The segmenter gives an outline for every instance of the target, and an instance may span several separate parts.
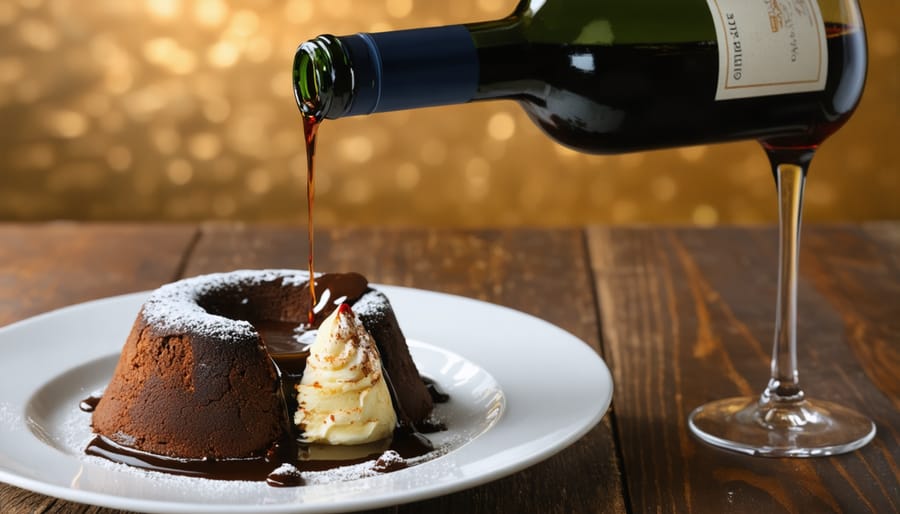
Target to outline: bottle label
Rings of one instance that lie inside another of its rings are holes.
[[[819,91],[824,90],[827,76],[827,52],[824,22],[816,0],[707,0],[716,29],[719,52],[719,70],[716,100],[723,100],[793,93]]]

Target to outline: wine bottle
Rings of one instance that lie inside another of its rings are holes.
[[[522,0],[511,15],[491,22],[346,36],[323,35],[300,44],[294,60],[293,83],[297,103],[304,115],[315,120],[501,98],[518,101],[531,117],[551,138],[577,150],[593,153],[613,153],[753,138],[771,146],[814,147],[842,125],[855,108],[863,87],[866,68],[865,37],[861,17],[855,0]]]

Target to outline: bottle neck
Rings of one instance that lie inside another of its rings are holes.
[[[298,49],[294,59],[293,82],[296,102],[303,114],[318,120],[398,110],[464,103],[474,100],[504,96],[503,87],[498,87],[506,78],[499,75],[515,67],[501,65],[497,58],[508,41],[509,25],[502,21],[468,25],[459,25],[379,33],[363,33],[340,37],[324,35],[303,43]]]

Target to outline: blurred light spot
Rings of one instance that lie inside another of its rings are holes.
[[[490,137],[496,140],[502,141],[510,139],[515,134],[515,120],[510,114],[503,112],[492,114],[487,123],[487,130]]]
[[[398,188],[405,191],[409,191],[415,188],[419,184],[421,177],[421,172],[418,166],[412,162],[404,162],[397,167],[395,171],[395,183]]]
[[[66,110],[52,112],[48,115],[47,122],[52,131],[58,135],[65,138],[75,138],[85,133],[88,127],[88,121],[85,116],[77,112]]]
[[[310,0],[290,0],[285,4],[284,11],[285,17],[288,22],[296,24],[304,23],[312,19],[315,12],[314,3]]]
[[[411,110],[401,110],[384,113],[379,115],[381,119],[391,126],[396,127],[406,127],[412,115]]]
[[[53,191],[88,191],[96,188],[103,182],[104,174],[96,162],[90,161],[83,161],[79,162],[64,162],[50,172],[46,180],[46,187]]]
[[[181,6],[180,0],[146,0],[146,7],[148,12],[152,15],[161,18],[173,18],[179,14]]]
[[[216,133],[208,132],[193,135],[189,140],[188,144],[188,148],[192,156],[199,160],[210,160],[218,156],[222,149],[222,141]]]
[[[483,156],[492,161],[500,161],[505,157],[508,145],[504,143],[491,138],[487,138],[481,137],[482,147],[481,151]]]
[[[231,107],[228,101],[224,98],[210,96],[204,103],[202,109],[205,117],[210,121],[214,123],[220,123],[225,121],[229,116],[231,111]]]
[[[165,210],[166,216],[171,219],[183,219],[188,217],[191,208],[197,205],[195,200],[186,201],[176,198],[172,198],[166,203]]]
[[[465,179],[466,194],[469,199],[477,201],[485,199],[490,191],[490,185],[491,165],[487,160],[481,157],[472,157],[466,164],[464,169]]]
[[[655,199],[664,202],[671,201],[677,195],[678,187],[675,180],[668,176],[661,176],[651,179],[650,185],[651,193]]]
[[[332,178],[334,174],[324,173],[319,173],[315,178],[315,190],[316,194],[327,194],[331,189],[333,181]],[[302,194],[305,202],[305,191],[306,175],[304,170],[303,181],[303,185],[297,188],[298,194]]]
[[[306,160],[306,156],[304,152],[299,152],[291,158],[288,165],[291,175],[296,179],[301,179],[305,180],[307,175]],[[316,178],[317,179],[323,174],[319,173]]]
[[[509,8],[509,2],[502,0],[478,0],[477,4],[480,10],[490,13],[493,13],[501,10],[505,8]]]
[[[473,17],[472,10],[472,6],[470,2],[451,2],[447,4],[448,9],[451,17],[457,19],[470,19]]]
[[[474,182],[483,182],[489,179],[491,171],[491,165],[487,160],[481,157],[472,157],[466,164],[464,169],[466,180]]]
[[[251,38],[247,44],[245,51],[248,59],[252,62],[260,63],[266,61],[271,56],[272,50],[272,45],[270,40],[266,37],[261,35]]]
[[[713,226],[718,222],[719,216],[718,211],[713,206],[706,204],[700,204],[695,207],[692,213],[692,221],[699,226]]]
[[[151,196],[156,193],[159,186],[159,174],[155,169],[151,172],[138,173],[134,175],[133,182],[134,191],[139,195],[144,196]]]
[[[90,38],[89,49],[93,59],[99,66],[103,73],[103,83],[108,93],[119,94],[129,91],[133,82],[133,59],[130,52],[121,47],[117,42],[107,35],[101,34]]]
[[[106,153],[106,160],[112,170],[119,172],[127,170],[132,165],[132,153],[126,146],[114,146]]]
[[[627,169],[635,169],[641,166],[645,159],[646,154],[637,152],[633,153],[629,153],[623,154],[618,156],[617,159],[622,168]]]
[[[178,74],[187,74],[193,71],[196,66],[196,58],[192,52],[182,47],[174,39],[166,37],[162,37],[148,40],[143,46],[143,53],[148,62],[150,62]]]
[[[222,0],[196,0],[194,7],[194,16],[197,22],[201,25],[209,27],[213,27],[221,25],[227,17],[229,9],[226,3]]]
[[[272,178],[269,170],[262,168],[255,168],[248,173],[245,180],[248,189],[252,194],[261,195],[270,191],[272,187]]]
[[[287,156],[292,155],[298,151],[303,146],[302,137],[298,135],[296,128],[279,131],[271,140],[271,155],[276,156]]]
[[[229,137],[229,146],[232,151],[245,155],[264,159],[267,154],[267,136],[269,129],[267,120],[261,116],[252,114],[245,114],[238,116],[232,116],[232,119],[228,125]]]
[[[166,174],[169,181],[176,186],[181,186],[188,183],[192,180],[194,172],[192,165],[185,159],[176,159],[171,161],[166,168]]]
[[[121,131],[123,129],[125,122],[125,116],[119,111],[110,111],[104,114],[100,120],[100,125],[103,130],[109,133],[113,133]]]
[[[838,195],[833,185],[824,181],[812,182],[807,189],[804,197],[804,201],[811,205],[823,207],[827,207],[837,203]]]
[[[681,148],[677,150],[678,153],[682,159],[688,162],[697,162],[703,159],[703,158],[707,152],[708,146],[694,146],[690,147]]]
[[[234,214],[237,209],[237,203],[233,197],[226,193],[223,193],[216,196],[213,200],[212,205],[212,209],[215,215],[221,218],[225,218]]]
[[[221,183],[228,183],[234,180],[237,175],[238,167],[236,163],[233,159],[225,157],[221,157],[216,160],[212,166],[212,176],[215,181]]]
[[[216,43],[209,48],[206,55],[209,64],[218,68],[227,68],[232,66],[239,60],[240,54],[240,50],[237,45],[230,41],[224,40]]]
[[[614,201],[611,208],[611,217],[613,222],[620,223],[624,223],[631,222],[637,219],[639,212],[639,205],[633,201],[623,199],[619,199]]]
[[[154,145],[161,154],[170,155],[176,152],[181,143],[181,138],[178,132],[171,128],[161,128],[151,132],[151,139]]]
[[[351,177],[346,180],[341,190],[341,196],[343,201],[349,204],[358,205],[366,203],[371,197],[372,193],[370,185],[365,179],[358,177]]]
[[[17,151],[12,154],[11,165],[24,168],[31,168],[46,169],[53,165],[55,158],[53,147],[48,144],[39,143],[22,147]]]
[[[168,64],[168,68],[174,73],[184,75],[189,74],[196,68],[196,56],[191,52],[185,51],[174,54]]]
[[[863,172],[873,166],[874,166],[877,160],[876,154],[876,150],[869,146],[864,144],[847,144],[843,150],[845,165],[848,171],[857,172]]]
[[[370,138],[363,136],[350,136],[339,141],[338,145],[339,151],[342,157],[349,161],[359,163],[364,163],[368,161],[373,157],[374,151],[374,145]]]
[[[521,183],[521,188],[518,193],[518,203],[521,208],[530,211],[534,211],[538,209],[547,192],[546,186],[536,179],[532,181],[526,181]]]
[[[292,75],[290,71],[286,70],[282,70],[274,74],[270,82],[270,88],[273,94],[279,97],[293,99],[292,80]]]
[[[129,117],[133,120],[139,122],[149,121],[156,113],[169,105],[171,100],[164,90],[159,84],[155,84],[131,93],[124,104],[126,110]]]
[[[19,34],[23,41],[28,45],[36,49],[43,51],[49,51],[54,49],[58,45],[59,39],[58,33],[54,30],[52,26],[42,21],[33,19],[27,19],[19,22]]]
[[[17,82],[15,86],[15,96],[18,101],[22,103],[33,103],[41,97],[42,93],[42,84],[32,77],[25,77]]]
[[[425,141],[420,148],[420,159],[426,164],[433,166],[437,166],[445,162],[447,155],[447,148],[446,144],[442,139],[433,138]]]
[[[900,185],[900,181],[897,176],[898,174],[890,172],[891,170],[884,168],[882,173],[878,174],[876,183],[881,187],[891,191],[895,191]]]
[[[588,190],[591,204],[595,206],[603,206],[610,202],[613,197],[615,191],[614,186],[609,179],[598,175],[598,176],[591,181]]]
[[[21,79],[24,75],[24,66],[21,59],[10,57],[6,57],[4,58],[0,58],[0,83],[12,83]]]
[[[228,35],[242,39],[245,39],[253,35],[258,30],[260,21],[258,15],[252,10],[243,9],[236,12],[232,15],[230,23],[226,31]]]
[[[898,35],[890,30],[885,29],[873,30],[868,36],[868,44],[871,52],[878,57],[889,58],[897,54],[898,48]]]
[[[18,14],[18,10],[16,6],[10,0],[5,2],[0,2],[0,25],[9,25],[15,21]]]
[[[407,16],[412,12],[413,6],[412,0],[386,0],[386,10],[389,15],[395,18],[403,18]]]
[[[566,159],[571,159],[576,158],[582,154],[575,150],[561,144],[554,144],[553,147],[554,150],[557,155]]]
[[[352,7],[350,0],[330,0],[325,3],[324,8],[326,12],[325,14],[330,17],[335,19],[339,19],[350,15]]]
[[[94,117],[100,118],[110,111],[110,98],[109,96],[97,93],[88,93],[81,102],[82,110]]]
[[[386,21],[378,20],[370,24],[368,28],[368,32],[374,33],[381,32],[386,32],[394,30],[394,25]]]
[[[109,70],[104,77],[104,85],[107,91],[112,94],[121,94],[130,90],[133,84],[134,77],[131,71],[127,68],[120,68],[113,70]]]

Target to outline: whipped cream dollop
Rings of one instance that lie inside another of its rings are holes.
[[[301,430],[303,442],[336,445],[350,445],[363,444],[381,440],[391,436],[397,422],[390,395],[383,373],[380,355],[375,342],[348,305],[343,304],[322,322],[310,350],[302,380],[297,387],[298,408],[294,420]]]

